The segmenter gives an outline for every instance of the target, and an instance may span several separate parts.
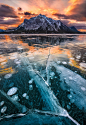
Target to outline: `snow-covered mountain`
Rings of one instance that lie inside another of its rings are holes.
[[[80,32],[73,26],[69,28],[75,32]]]
[[[65,25],[59,20],[54,20],[51,18],[49,18],[44,15],[40,15],[42,14],[39,15],[35,17],[33,17],[28,20],[29,19],[25,19],[23,20],[25,21],[14,30],[20,32],[35,33],[76,33],[77,31],[76,29],[76,31],[71,28],[70,28]]]

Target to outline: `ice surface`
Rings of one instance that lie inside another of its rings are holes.
[[[50,111],[55,113],[59,115],[60,116],[64,116],[69,118],[69,116],[71,120],[75,123],[77,123],[77,125],[79,125],[74,119],[70,117],[68,113],[65,109],[61,107],[58,100],[55,96],[53,92],[50,87],[46,84],[46,82],[42,76],[41,77],[40,72],[37,71],[33,69],[33,68],[30,62],[29,63],[29,59],[25,57],[21,56],[20,59],[21,57],[21,61],[23,65],[24,65],[26,70],[28,71],[30,78],[34,80],[34,82],[36,85],[40,93],[44,103],[45,102],[46,102],[45,105],[47,108],[47,110],[51,110]],[[49,54],[48,57],[46,68],[47,69],[46,71],[48,72],[46,72],[49,77],[50,77],[50,73],[49,71],[50,67],[48,66],[52,66],[50,62],[49,61]],[[67,79],[68,81],[70,76],[68,74],[70,74],[69,70],[67,74],[68,75],[68,77]],[[30,85],[32,89],[32,85],[30,83],[29,88],[30,90]],[[54,72],[52,73],[53,75],[51,76],[54,76]],[[64,78],[62,79],[66,78],[66,76],[61,78]],[[61,71],[60,71],[61,73],[60,74],[63,72]],[[64,73],[66,74],[65,71]],[[57,68],[57,65],[56,66]]]
[[[60,83],[62,89],[65,90],[70,91],[71,92],[71,96],[69,93],[68,97],[70,100],[70,102],[75,104],[79,109],[83,109],[86,110],[86,90],[85,92],[86,84],[86,80],[79,75],[72,71],[68,69],[63,66],[59,66],[55,63],[52,63],[53,65],[57,70],[57,72],[60,72],[61,71],[60,77],[61,81],[61,85]],[[73,91],[67,89],[70,87]],[[64,81],[65,78],[65,83]]]
[[[23,124],[24,125],[75,125],[71,120],[63,116],[58,116],[58,114],[55,114],[51,112],[47,112],[49,113],[41,111],[37,112],[36,111],[32,112],[30,111],[27,115],[23,113],[22,115],[22,113],[18,114],[15,116],[14,114],[12,115],[5,116],[5,119],[0,122],[1,124],[2,125],[13,125],[11,124],[19,125]],[[80,124],[75,124],[78,125]]]
[[[12,88],[8,90],[7,95],[11,95],[10,96],[15,94],[17,92],[18,88],[16,87],[12,87]]]
[[[27,69],[30,76],[33,77],[34,81],[37,86],[44,101],[46,101],[46,104],[49,109],[50,107],[50,110],[56,112],[60,114],[62,114],[66,116],[68,115],[67,111],[65,110],[61,107],[60,107],[59,103],[57,99],[51,90],[52,89],[49,89],[45,82],[42,78],[43,77],[41,77],[35,73],[31,65],[30,65],[28,60],[26,59],[28,58],[22,58],[21,56],[22,63],[25,65],[27,65],[28,62],[29,66],[25,68]]]

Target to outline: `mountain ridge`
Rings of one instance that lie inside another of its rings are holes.
[[[24,19],[24,22],[20,25],[18,26],[16,30],[19,30],[24,31],[24,30],[29,32],[38,33],[74,33],[75,31],[65,25],[59,20],[54,20],[51,18],[49,18],[44,15],[40,15],[42,14],[39,15],[35,17],[33,17],[28,20],[29,19]]]
[[[37,16],[33,17],[29,19],[24,19],[23,23],[20,24],[17,28],[13,29],[9,30],[11,29],[6,30],[6,33],[33,33],[31,34],[35,33],[39,34],[37,33],[41,34],[39,33],[46,33],[44,34],[48,33],[46,34],[52,33],[56,33],[54,34],[58,33],[56,34],[61,33],[81,33],[73,26],[74,27],[69,27],[64,24],[59,20],[55,20],[51,18],[46,17],[45,15],[40,14]]]

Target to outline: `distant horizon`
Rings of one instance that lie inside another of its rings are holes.
[[[86,0],[57,0],[41,0],[35,1],[37,0],[23,0],[25,1],[19,0],[3,0],[5,1],[0,0],[0,29],[5,29],[3,30],[15,28],[22,23],[23,23],[24,19],[31,19],[29,18],[34,17],[40,14],[45,15],[50,18],[57,20],[61,20],[64,24],[68,26],[68,27],[75,26],[77,29],[78,30],[82,32],[86,32]]]

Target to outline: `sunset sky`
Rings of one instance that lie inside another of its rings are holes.
[[[56,20],[60,20],[65,24],[68,26],[75,26],[78,30],[82,31],[86,31],[86,0],[0,0],[0,29],[4,29],[17,27],[19,25],[23,22],[25,18],[28,19],[32,17],[36,16],[40,14],[47,15],[45,16],[50,17]]]

